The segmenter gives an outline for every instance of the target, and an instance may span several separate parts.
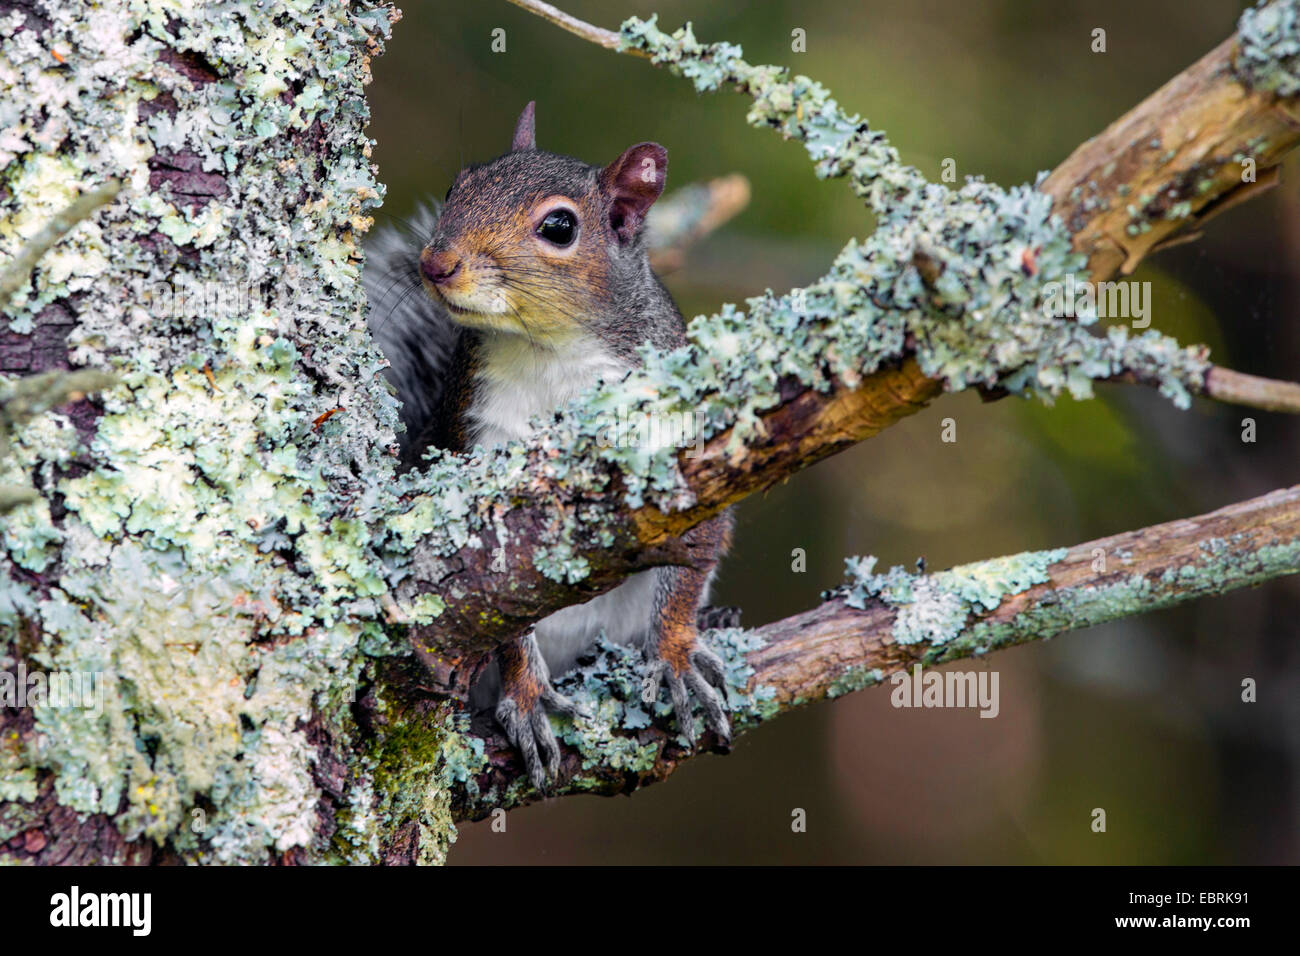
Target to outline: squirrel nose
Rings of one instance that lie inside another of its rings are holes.
[[[460,258],[453,253],[448,251],[434,252],[427,248],[422,251],[420,258],[420,266],[421,272],[426,279],[436,285],[443,285],[459,272],[462,264]]]

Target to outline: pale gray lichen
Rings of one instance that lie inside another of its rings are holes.
[[[117,373],[87,455],[68,420],[55,414],[19,429],[3,478],[61,498],[68,512],[55,521],[45,498],[6,519],[2,542],[8,560],[34,574],[58,564],[57,580],[0,575],[0,647],[10,646],[20,617],[37,620],[44,638],[30,660],[49,670],[95,671],[106,676],[105,711],[36,707],[34,737],[21,756],[24,771],[10,775],[13,747],[5,749],[7,792],[30,799],[30,770],[50,771],[57,800],[79,813],[109,813],[127,838],[166,841],[189,859],[248,863],[311,844],[321,795],[311,773],[318,755],[303,729],[315,711],[348,709],[340,690],[357,684],[361,645],[385,647],[374,599],[388,588],[372,543],[393,425],[393,400],[375,379],[382,362],[367,341],[359,282],[359,236],[382,192],[365,157],[363,81],[388,29],[389,7],[371,3],[327,6],[296,0],[270,7],[227,5],[221,15],[195,0],[75,2],[5,12],[0,49],[0,151],[0,259],[10,258],[78,193],[113,176],[126,185],[118,200],[81,224],[46,254],[7,310],[10,330],[28,333],[49,303],[70,302],[78,320],[68,342],[73,362]],[[152,290],[187,285],[238,293],[183,315],[163,309]],[[198,199],[152,176],[179,155],[184,169],[223,175]],[[316,429],[324,400],[348,409]],[[200,834],[186,826],[200,801],[208,823]],[[360,783],[347,799],[381,805]],[[58,477],[74,452],[83,467]]]
[[[893,640],[902,645],[926,644],[933,648],[945,645],[959,637],[985,612],[996,609],[1007,598],[1050,580],[1049,566],[1065,557],[1066,548],[1046,551],[1028,552],[976,562],[933,573],[912,573],[897,565],[882,575],[874,572],[876,557],[846,558],[848,583],[834,593],[851,607],[862,609],[872,600],[879,601],[896,610],[892,633]]]
[[[1239,47],[1233,65],[1235,74],[1245,84],[1256,90],[1289,97],[1300,94],[1300,10],[1294,0],[1263,0],[1255,6],[1244,11],[1238,22]]]
[[[884,672],[878,668],[868,667],[864,665],[855,665],[847,668],[843,671],[832,681],[827,690],[827,697],[832,699],[877,685],[884,680]]]
[[[668,705],[666,690],[661,687],[653,703],[644,700],[646,664],[640,649],[611,643],[601,638],[591,652],[581,658],[573,669],[555,680],[557,689],[585,711],[585,718],[551,717],[558,736],[580,752],[584,772],[599,768],[637,774],[651,771],[662,754],[663,746],[656,738],[644,743],[636,733],[657,721],[662,725],[670,725],[679,718]],[[763,638],[751,630],[733,628],[708,631],[701,638],[723,660],[728,706],[735,729],[742,730],[756,725],[776,714],[775,689],[760,684],[750,687],[755,672],[746,655],[763,646]],[[567,788],[577,790],[602,787],[599,780],[579,775]],[[702,713],[690,714],[697,737],[705,731]],[[687,746],[686,737],[680,733],[674,738],[678,746]]]
[[[1195,560],[1174,565],[1158,572],[1140,573],[1127,567],[1133,562],[1132,554],[1120,555],[1121,568],[1109,573],[1098,573],[1095,581],[1072,587],[1057,587],[1011,618],[978,621],[958,640],[936,650],[931,659],[938,660],[996,648],[1031,639],[1046,639],[1068,630],[1076,630],[1249,586],[1300,570],[1300,539],[1259,547],[1244,533],[1224,539],[1212,539]]]

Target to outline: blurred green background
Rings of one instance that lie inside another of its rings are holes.
[[[983,664],[1000,671],[1001,714],[892,709],[887,686],[798,711],[742,738],[731,757],[692,760],[670,780],[629,798],[566,797],[510,813],[505,834],[482,824],[463,826],[451,863],[1294,863],[1299,861],[1300,585],[1291,580],[998,654]],[[1043,406],[1012,399],[984,405],[973,395],[948,396],[895,428],[741,506],[736,546],[721,575],[715,601],[740,605],[750,626],[806,609],[841,578],[844,555],[876,553],[884,566],[926,558],[931,568],[1032,548],[1059,546],[1200,512],[1295,481],[1300,429],[1293,419],[1200,403],[1182,413],[1148,390],[1107,386],[1096,401]],[[641,139],[662,142],[672,157],[669,187],[738,171],[750,178],[755,198],[742,215],[698,247],[666,281],[686,316],[818,278],[843,243],[870,230],[867,214],[842,182],[817,182],[801,148],[743,123],[749,101],[731,93],[708,96],[640,60],[600,50],[502,1],[408,3],[370,88],[376,161],[389,190],[385,212],[404,217],[420,195],[441,196],[462,162],[484,161],[505,150],[521,106],[536,98],[538,145],[604,164]],[[565,10],[604,27],[656,11],[666,29],[691,19],[700,39],[739,42],[752,62],[780,63],[825,82],[844,105],[886,132],[905,158],[936,178],[943,158],[955,158],[959,176],[976,175],[1007,185],[1031,180],[1231,33],[1243,3],[1227,0],[908,0],[768,2],[565,0]],[[1189,342],[1209,342],[1219,362],[1255,374],[1300,378],[1296,327],[1300,202],[1293,163],[1278,189],[1215,220],[1202,241],[1158,255],[1132,278],[1153,282],[1152,326]],[[1242,677],[1258,680],[1259,703],[1240,703]],[[1092,808],[1107,809],[1108,833],[1090,832]],[[956,444],[938,440],[943,417],[958,421]],[[1258,420],[1258,442],[1241,442],[1241,418]],[[791,549],[807,550],[807,573],[791,572]],[[1091,31],[1107,30],[1107,53],[1091,53]],[[791,833],[792,809],[807,811],[807,833]],[[807,52],[791,52],[792,29],[806,30]],[[506,52],[491,52],[493,29],[506,30]]]

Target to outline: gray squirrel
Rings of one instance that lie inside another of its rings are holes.
[[[370,301],[369,327],[390,365],[388,375],[402,403],[402,468],[417,467],[429,446],[456,451],[528,438],[535,415],[547,416],[599,382],[616,382],[641,362],[637,348],[645,343],[666,350],[686,343],[685,322],[669,294],[650,269],[643,234],[645,215],[664,190],[667,150],[653,142],[634,145],[603,169],[535,147],[534,103],[529,103],[518,120],[510,151],[490,162],[460,170],[439,209],[424,207],[410,225],[414,238],[384,227],[368,243],[364,282]],[[649,662],[651,688],[666,682],[679,726],[693,745],[692,696],[701,703],[707,725],[725,745],[731,740],[722,661],[699,640],[700,626],[735,623],[735,609],[703,609],[717,564],[731,543],[732,517],[728,511],[686,533],[704,559],[693,567],[660,567],[636,573],[616,588],[590,601],[556,612],[496,651],[495,669],[476,683],[471,703],[490,706],[539,790],[559,769],[559,749],[545,713],[577,714],[573,704],[553,689],[549,675],[569,669],[603,632],[611,642],[642,645]]]

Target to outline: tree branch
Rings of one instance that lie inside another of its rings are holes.
[[[510,2],[542,18],[568,32],[608,49],[615,50],[619,49],[620,38],[618,33],[591,25],[560,10],[554,6],[541,0],[510,0]]]
[[[57,406],[83,398],[86,393],[109,388],[114,382],[112,377],[93,370],[78,370],[70,372],[53,371],[27,376],[10,383],[0,376],[0,470],[5,466],[15,429],[41,414]],[[35,489],[0,483],[0,517],[20,506],[39,499],[40,495]]]
[[[1091,140],[1080,146],[1038,187],[1054,198],[1054,209],[1073,236],[1075,248],[1087,256],[1089,269],[1095,277],[1131,273],[1145,256],[1192,234],[1218,213],[1269,190],[1278,180],[1278,166],[1300,141],[1300,107],[1294,97],[1280,97],[1270,89],[1256,89],[1237,66],[1242,40],[1230,37]]]
[[[957,193],[929,183],[862,119],[842,112],[826,89],[778,68],[748,65],[734,46],[701,44],[688,28],[671,35],[634,18],[622,26],[620,50],[637,50],[706,91],[731,85],[755,99],[748,121],[804,143],[822,176],[844,176],[879,218],[875,234],[846,248],[826,278],[802,291],[750,300],[748,313],[729,310],[691,323],[692,349],[650,361],[626,383],[590,403],[586,420],[572,415],[527,447],[527,468],[502,487],[504,453],[432,472],[434,480],[408,487],[426,536],[408,541],[420,569],[398,589],[403,603],[436,592],[440,616],[424,622],[415,641],[443,687],[464,692],[462,664],[560,607],[591,598],[643,567],[692,560],[678,535],[735,502],[910,415],[944,392],[975,386],[995,394],[1090,396],[1092,381],[1122,381],[1155,387],[1181,405],[1194,394],[1270,410],[1300,412],[1300,386],[1223,370],[1207,362],[1205,348],[1185,348],[1152,332],[1134,338],[1120,325],[1101,338],[1086,327],[1096,316],[1063,319],[1049,307],[1054,286],[1080,273],[1086,255],[1095,260],[1091,281],[1106,280],[1156,247],[1140,238],[1154,232],[1161,242],[1244,192],[1230,158],[1241,155],[1268,169],[1300,141],[1300,128],[1285,122],[1296,101],[1245,86],[1258,72],[1234,71],[1232,54],[1256,64],[1266,60],[1260,37],[1225,44],[1157,92],[1042,182],[1043,193],[972,182]],[[603,448],[596,435],[616,408],[650,416],[703,410],[703,441],[676,456]],[[487,491],[475,515],[447,516],[423,492],[469,481]],[[1137,236],[1114,255],[1115,212],[1123,209]],[[1171,154],[1150,143],[1212,129]],[[1104,149],[1125,150],[1112,169]]]
[[[1294,413],[1300,403],[1300,385],[1246,374],[1215,366],[1210,369],[1206,376],[1205,395],[1219,401],[1269,411]]]
[[[875,685],[916,664],[941,664],[1242,588],[1300,571],[1300,485],[1200,515],[1090,541],[1068,548],[980,561],[939,573],[914,575],[897,568],[882,576],[871,573],[871,561],[856,563],[848,584],[817,608],[749,631],[712,632],[711,637],[728,666],[737,735],[796,707]],[[643,714],[635,697],[640,685],[626,681],[619,667],[635,653],[607,646],[598,660],[561,682],[561,689],[598,714],[590,727],[559,718],[567,747],[556,793],[628,793],[665,778],[694,753],[660,724],[629,731],[629,716]],[[479,819],[495,808],[530,803],[544,796],[532,790],[513,750],[494,736],[479,772],[453,809],[461,819]]]

